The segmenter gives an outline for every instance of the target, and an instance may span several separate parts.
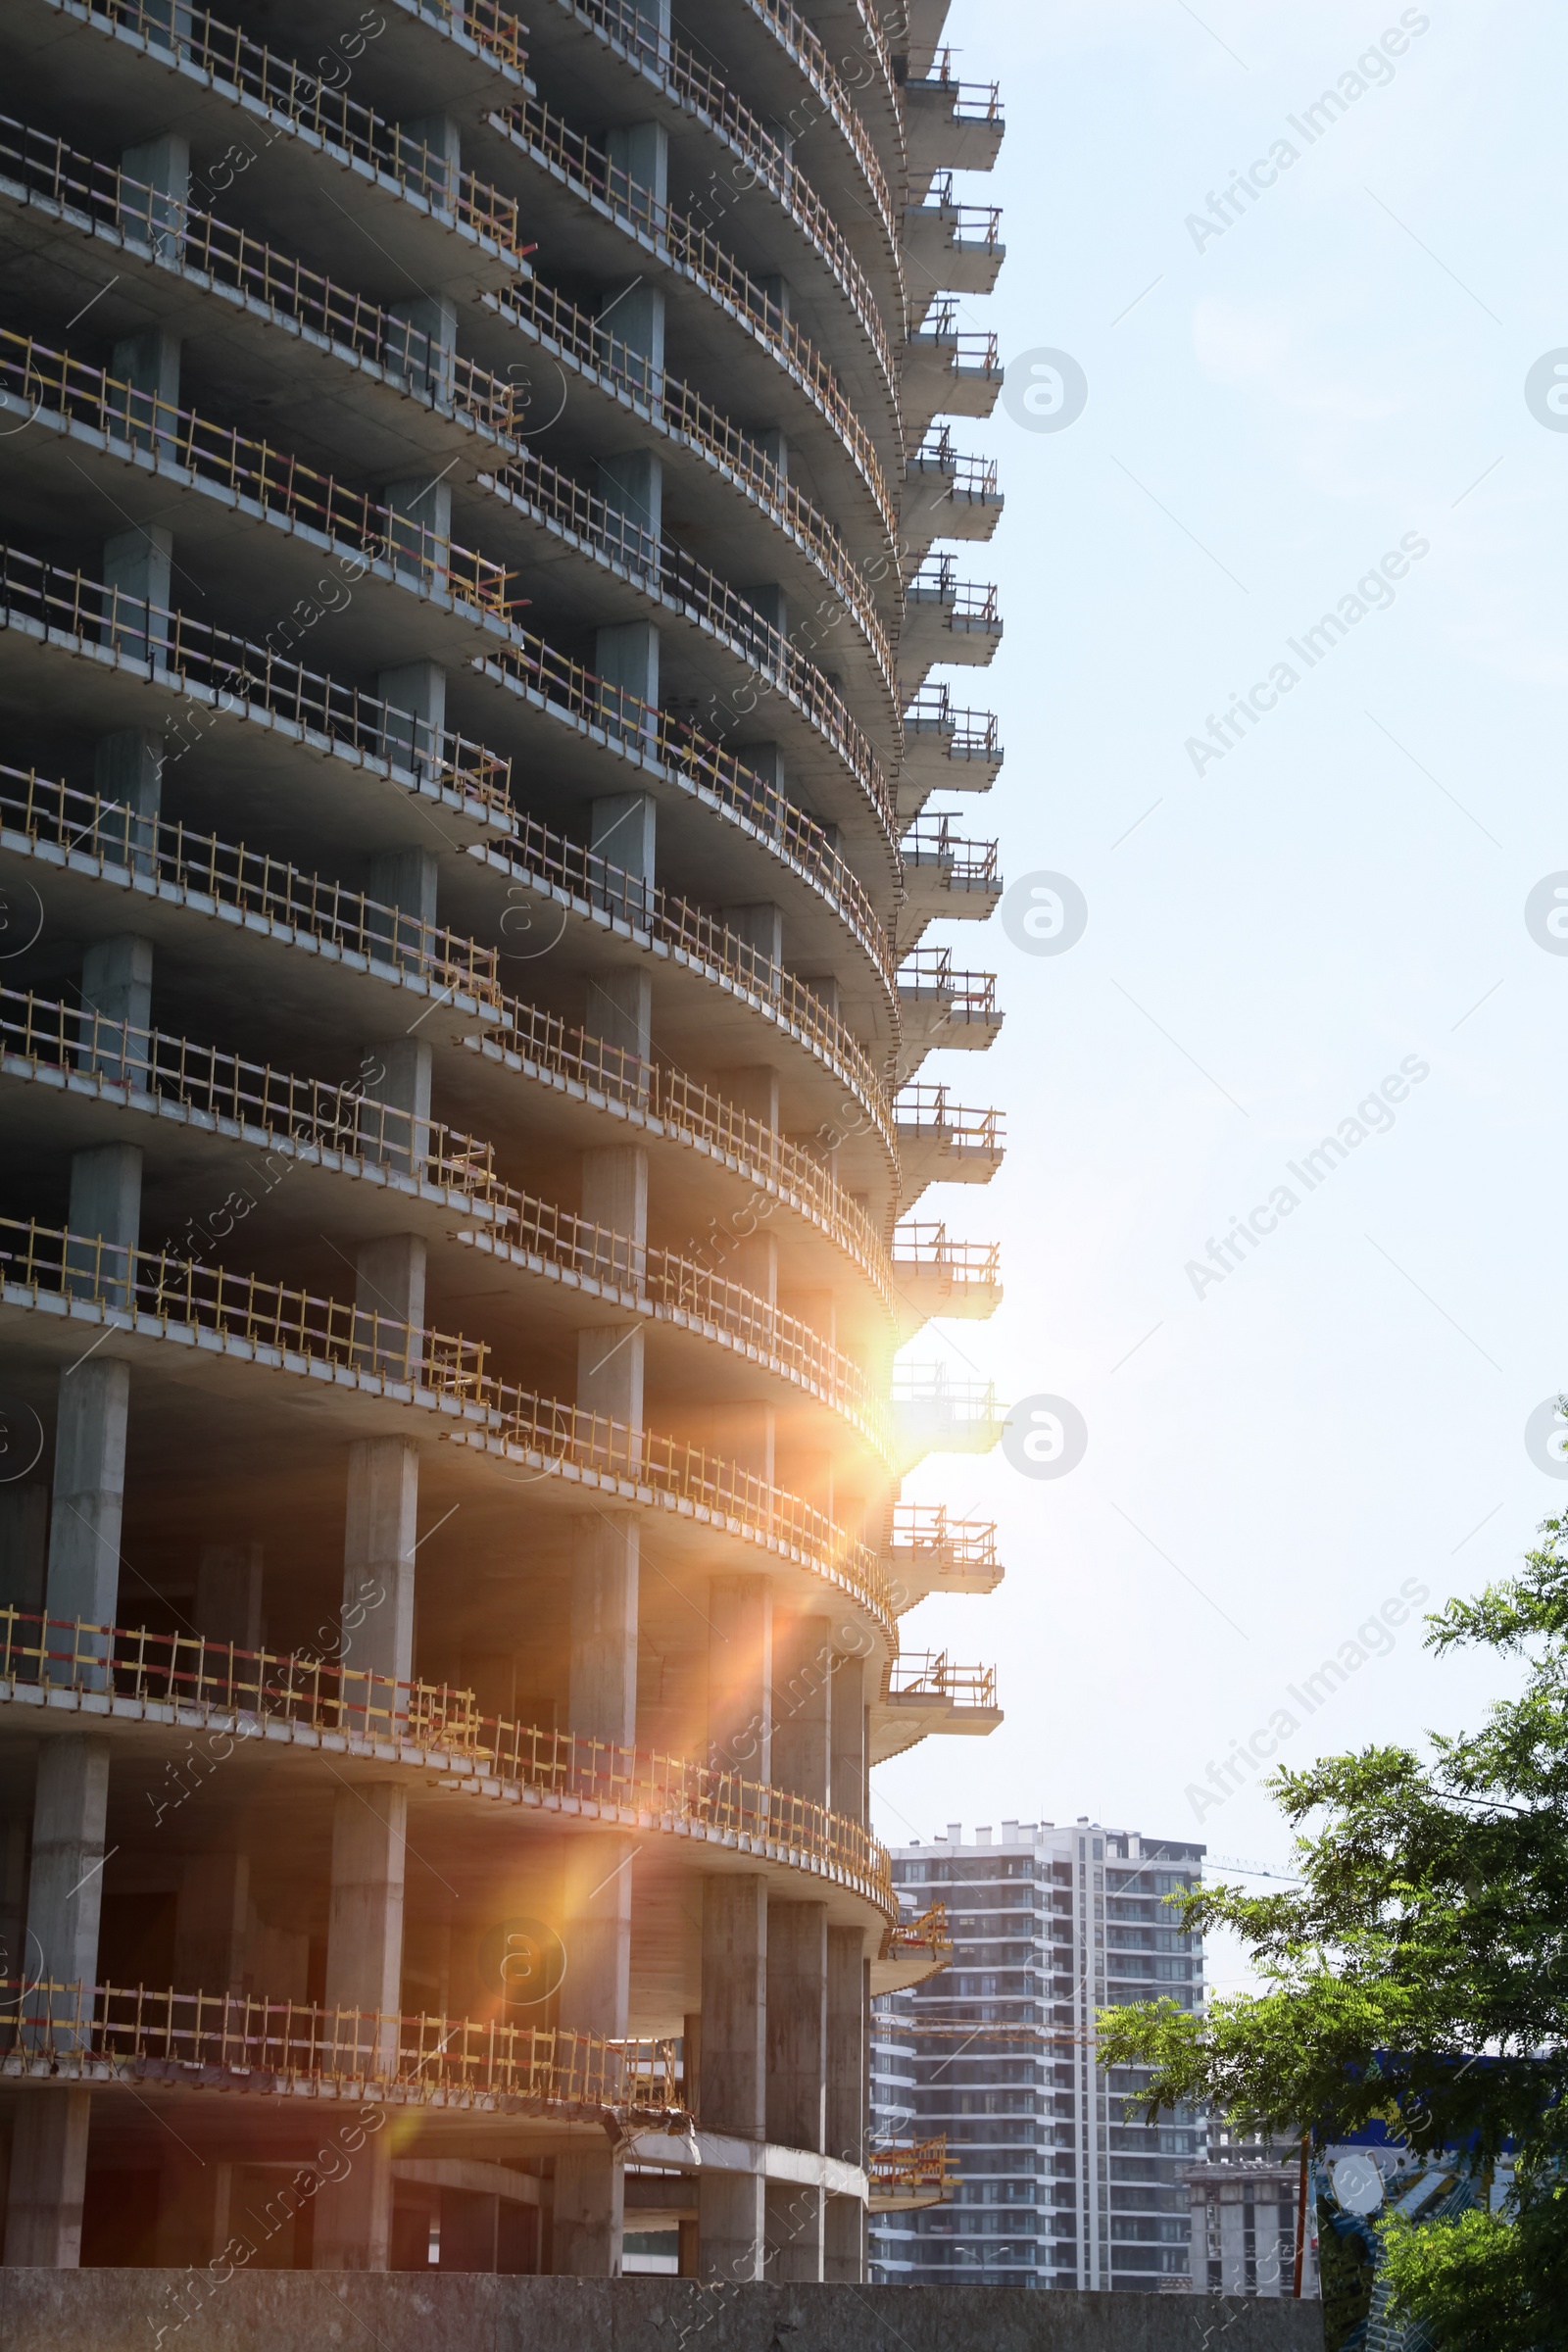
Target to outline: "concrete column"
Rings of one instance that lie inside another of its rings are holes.
[[[116,1623],[129,1393],[129,1366],[99,1351],[60,1374],[46,1589],[47,1613],[51,1618],[108,1628]],[[96,1640],[79,1639],[80,1655],[108,1661],[108,1635]]]
[[[418,1459],[416,1445],[402,1438],[359,1440],[350,1445],[344,1560],[342,1657],[351,1674],[373,1675],[379,1682],[405,1684],[412,1678]],[[385,1688],[371,1693],[371,1703],[383,1707],[395,1704]],[[350,1697],[363,1700],[367,1693],[351,1686]],[[406,1709],[406,1694],[395,1701],[396,1713]]]
[[[783,909],[770,902],[722,906],[719,916],[726,927],[750,953],[748,976],[755,987],[765,996],[776,996],[781,985],[783,961]]]
[[[868,1817],[867,1713],[864,1659],[841,1653],[835,1657],[831,1702],[831,1754],[830,1804],[835,1812],[865,1827]]]
[[[743,586],[738,592],[749,604],[765,630],[776,632],[779,638],[787,641],[789,633],[788,602],[783,587],[775,581]]]
[[[768,2142],[822,2153],[825,2117],[827,1904],[773,1902],[768,1904],[766,1975],[766,2135]],[[822,2191],[779,2184],[766,2190],[766,2228],[770,2276],[783,2281],[820,2281],[822,2275]]]
[[[242,1992],[250,1883],[248,1854],[226,1845],[186,1861],[176,1910],[174,1984],[179,1990],[217,1995]]]
[[[152,942],[126,934],[94,941],[84,952],[80,987],[83,1010],[99,1016],[91,1039],[84,1050],[84,1064],[114,1079],[145,1083],[145,1048],[121,1034],[126,1029],[147,1031],[151,1026]]]
[[[396,1168],[404,1174],[421,1177],[428,1157],[433,1050],[428,1042],[405,1035],[369,1048],[364,1059],[365,1079],[359,1121],[359,1147],[367,1160]],[[407,1116],[382,1117],[381,1109]]]
[[[44,1601],[49,1505],[48,1489],[43,1483],[16,1484],[0,1491],[0,1609],[13,1609],[28,1617],[41,1613]],[[25,1441],[24,1433],[11,1429],[6,1441],[13,1449]],[[19,1639],[32,1641],[32,1630],[19,1631]],[[17,1972],[0,1968],[0,1974]]]
[[[5,2266],[55,2269],[78,2268],[91,2104],[88,2091],[34,2088],[19,2099],[12,2148],[5,2240]]]
[[[648,1153],[639,1147],[612,1147],[585,1152],[582,1156],[581,1210],[583,1218],[614,1235],[619,1247],[593,1269],[606,1279],[641,1291],[645,1285],[648,1190]]]
[[[164,738],[150,729],[131,728],[99,739],[95,747],[93,788],[100,802],[111,805],[122,821],[126,865],[134,872],[150,875],[154,871],[165,754]],[[100,815],[98,836],[114,841],[120,833],[120,826]],[[150,994],[151,942],[145,944],[147,962],[146,984]],[[98,950],[88,949],[89,959]]]
[[[356,1359],[364,1368],[385,1372],[390,1377],[417,1381],[422,1367],[427,1250],[423,1237],[413,1234],[382,1235],[359,1244],[356,1250]]]
[[[155,2258],[158,2268],[182,2271],[204,2267],[226,2245],[230,2232],[233,2164],[205,2159],[170,2137],[162,2147]]]
[[[101,1737],[75,1734],[42,1739],[39,1744],[33,1810],[31,1860],[26,1918],[26,1973],[31,1980],[68,1987],[96,1984],[109,1775],[109,1742]],[[56,2044],[70,2049],[85,2041],[74,2029],[79,2006],[74,1991],[48,2001]],[[81,2012],[90,2018],[90,2001],[83,2000]],[[34,2038],[24,2027],[24,2040]]]
[[[460,123],[451,116],[433,115],[406,120],[397,125],[400,164],[413,189],[425,198],[434,210],[449,210],[456,202],[461,167]]]
[[[401,1976],[406,1842],[406,1791],[391,1784],[357,1785],[340,1788],[334,1804],[325,1999],[326,2009],[379,2015],[386,2021],[371,2038],[369,2028],[358,2029],[366,2072],[390,2074],[396,2070]],[[389,2261],[392,2212],[391,2135],[383,2132],[366,2140],[345,2179],[325,2184],[317,2197],[313,2266],[318,2270],[385,2271]]]
[[[121,223],[127,240],[150,248],[158,261],[177,264],[182,246],[189,196],[190,164],[188,140],[172,132],[152,142],[122,151],[121,169],[132,186],[121,185]]]
[[[427,778],[434,777],[439,763],[440,746],[446,723],[447,669],[433,662],[416,662],[380,671],[376,681],[376,693],[386,706],[385,730],[386,757],[392,763]],[[434,859],[431,856],[428,885],[433,909],[435,882]],[[425,886],[421,878],[419,888],[422,897]]]
[[[108,372],[118,389],[110,391],[110,404],[131,445],[144,451],[163,450],[177,457],[180,340],[158,327],[115,343]]]
[[[642,912],[656,884],[657,805],[651,795],[637,792],[599,797],[590,804],[590,849],[594,856],[625,878],[630,911]]]
[[[654,409],[662,405],[664,381],[665,336],[665,309],[663,292],[642,281],[611,293],[601,304],[596,341],[599,364],[613,375],[628,380]]]
[[[104,586],[112,592],[105,613],[105,638],[119,654],[160,667],[165,660],[172,603],[172,536],[164,526],[146,525],[117,535],[105,542],[102,561]]]
[[[863,2166],[866,2152],[869,1976],[862,1932],[857,1927],[828,1927],[826,1970],[827,2053],[825,2133],[826,2153],[849,2163]],[[858,2199],[830,2197],[824,2201],[824,2278],[831,2282],[858,2283],[865,2276],[866,2208]]]
[[[598,492],[607,509],[606,526],[611,556],[658,583],[662,530],[662,465],[655,454],[633,450],[601,460],[598,466]]]
[[[830,1801],[830,1717],[835,1696],[831,1643],[832,1622],[827,1616],[802,1615],[775,1620],[772,1711],[771,1786],[781,1792],[825,1808]]]
[[[391,514],[390,535],[392,561],[398,575],[416,582],[423,591],[444,594],[448,588],[448,552],[451,540],[452,486],[450,478],[420,475],[386,483],[382,496]]]
[[[771,1580],[761,1574],[710,1578],[708,1590],[708,1615],[710,1623],[708,1710],[709,1759],[715,1770],[739,1772],[746,1780],[767,1785],[770,1777],[773,1620]]]
[[[775,1406],[751,1400],[732,1404],[714,1403],[708,1408],[713,1446],[720,1458],[734,1467],[736,1471],[770,1488],[775,1485],[777,1417]]]
[[[620,36],[650,62],[667,63],[670,51],[671,27],[671,0],[633,0],[632,16],[636,19],[634,39],[624,30]]]
[[[198,1561],[194,1613],[197,1629],[210,1642],[230,1644],[253,1653],[260,1649],[264,1556],[260,1543],[203,1544]]]
[[[73,1239],[66,1250],[67,1287],[73,1295],[127,1309],[133,1302],[134,1252],[139,1243],[142,1152],[136,1146],[108,1144],[72,1154],[67,1228]]]
[[[724,1099],[736,1108],[759,1122],[763,1128],[776,1132],[779,1126],[779,1076],[777,1070],[767,1065],[721,1068],[717,1073],[717,1085]]]
[[[760,2143],[766,2134],[766,2019],[768,1908],[765,1880],[760,1873],[709,1874],[703,1880],[702,2004],[700,2108],[705,2130]],[[764,2226],[763,2182],[760,2177],[703,2172],[699,2177],[700,2274],[707,2281],[756,2279],[762,2276]]]
[[[421,847],[414,846],[374,854],[370,860],[367,895],[375,909],[368,917],[372,937],[385,940],[396,962],[418,966],[425,957],[427,929],[436,924],[437,863],[433,853]]]
[[[765,307],[767,324],[774,331],[789,324],[792,318],[792,291],[789,281],[781,273],[771,273],[753,278]]]
[[[647,1065],[651,1059],[652,990],[650,973],[638,966],[612,967],[589,979],[584,1026],[586,1034],[612,1050],[606,1076],[641,1095],[647,1087]],[[624,1063],[616,1059],[617,1054],[629,1057]]]
[[[452,296],[436,294],[409,298],[387,306],[389,328],[383,358],[389,375],[422,399],[438,402],[450,401],[457,337],[457,306]]]
[[[653,122],[612,128],[605,141],[611,170],[610,203],[612,210],[625,214],[644,226],[657,225],[657,217],[668,200],[668,134],[662,125]]]
[[[651,623],[639,622],[601,627],[596,632],[593,668],[603,683],[604,723],[609,734],[623,741],[636,742],[641,738],[652,755],[660,693],[660,643],[658,629]]]

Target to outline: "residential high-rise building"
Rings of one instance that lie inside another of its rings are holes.
[[[1180,1931],[1164,1896],[1199,1883],[1204,1847],[1182,1840],[1157,1839],[1082,1819],[1071,1825],[1009,1822],[963,1837],[962,1827],[894,1849],[893,1875],[906,1917],[945,1907],[952,1957],[947,1969],[872,2005],[873,2132],[890,2141],[944,2137],[958,2184],[943,2204],[879,2216],[872,2229],[873,2277],[892,2283],[988,2282],[1093,2289],[1178,2290],[1191,2280],[1192,2208],[1184,2175],[1204,2142],[1200,2118],[1181,2110],[1150,2122],[1128,2114],[1127,2099],[1148,2080],[1139,2069],[1104,2069],[1097,2063],[1097,2012],[1107,2006],[1161,1997],[1195,2009],[1203,2003],[1201,1939]]]
[[[5,0],[0,111],[0,2106],[8,2264],[201,2264],[233,2239],[259,2267],[617,2272],[626,2232],[708,2278],[864,2276],[869,1991],[906,1979],[887,1856],[868,1830],[868,1766],[915,1738],[998,1720],[988,1676],[900,1644],[900,1615],[925,1592],[994,1584],[991,1532],[899,1504],[901,1478],[924,1451],[993,1443],[995,1400],[893,1362],[930,1315],[986,1314],[999,1296],[995,1250],[955,1240],[925,1191],[995,1172],[999,1118],[956,1102],[932,1052],[989,1046],[1002,1016],[944,927],[995,909],[996,845],[963,841],[943,795],[989,788],[1002,760],[993,719],[957,708],[943,669],[990,662],[1003,624],[949,544],[987,538],[1001,512],[994,465],[958,454],[948,419],[988,416],[1001,386],[995,339],[969,319],[1002,261],[996,213],[959,202],[953,177],[995,162],[1002,109],[939,49],[947,0]]]

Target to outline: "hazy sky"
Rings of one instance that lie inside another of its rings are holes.
[[[997,923],[956,935],[1001,974],[1007,1027],[992,1054],[931,1062],[964,1101],[1005,1107],[1009,1156],[992,1188],[927,1196],[958,1235],[1002,1239],[1007,1298],[993,1324],[934,1326],[909,1352],[994,1377],[1004,1399],[1063,1396],[1084,1416],[1088,1451],[1067,1476],[1027,1480],[1004,1459],[935,1458],[906,1491],[998,1519],[1008,1577],[991,1599],[925,1603],[905,1641],[998,1664],[1007,1722],[990,1741],[931,1740],[876,1774],[878,1829],[891,1839],[1008,1817],[1098,1817],[1280,1869],[1288,1833],[1251,1784],[1200,1814],[1187,1789],[1281,1708],[1298,1719],[1289,1760],[1473,1719],[1503,1683],[1489,1662],[1434,1662],[1413,1620],[1310,1715],[1288,1696],[1411,1579],[1438,1599],[1507,1572],[1567,1490],[1526,1452],[1526,1421],[1568,1381],[1558,1223],[1568,958],[1526,900],[1568,865],[1562,729],[1568,595],[1568,413],[1555,416],[1551,353],[1568,362],[1568,220],[1556,174],[1568,17],[1537,0],[1466,8],[1164,0],[957,0],[949,25],[966,76],[1002,79],[1008,128],[999,172],[964,194],[1005,206],[1003,290],[968,321],[997,326],[1017,398],[1030,352],[1066,352],[1087,376],[1088,406],[1064,430],[997,416],[955,437],[999,456],[1007,504],[1000,538],[961,568],[1000,582],[1007,636],[990,673],[956,673],[958,697],[1001,711],[1007,765],[968,829],[1001,838],[1005,875],[1064,872],[1088,901],[1088,930],[1066,954],[1023,954]],[[1223,1280],[1201,1280],[1237,1217],[1254,1225]],[[1262,684],[1221,757],[1208,726]],[[1252,171],[1221,232],[1209,204]]]

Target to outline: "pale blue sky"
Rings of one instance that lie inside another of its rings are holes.
[[[996,666],[958,696],[1000,710],[1008,762],[970,829],[1001,836],[1004,871],[1064,870],[1088,896],[1088,934],[1060,958],[1031,958],[992,926],[959,936],[1000,972],[1008,1025],[989,1057],[944,1057],[960,1099],[1006,1107],[1009,1158],[991,1190],[927,1196],[958,1234],[1003,1240],[1007,1300],[993,1325],[945,1327],[949,1361],[995,1377],[1004,1396],[1065,1395],[1088,1419],[1088,1456],[1059,1482],[1026,1482],[1003,1461],[936,1460],[907,1491],[998,1518],[1009,1576],[991,1600],[927,1602],[905,1638],[998,1664],[1008,1722],[989,1742],[931,1741],[876,1774],[881,1833],[1086,1812],[1156,1835],[1197,1831],[1220,1854],[1280,1863],[1289,1841],[1269,1803],[1247,1788],[1198,1823],[1183,1791],[1410,1578],[1443,1596],[1505,1572],[1567,1491],[1526,1456],[1526,1416],[1568,1380],[1558,1231],[1568,962],[1526,932],[1527,894],[1568,861],[1562,735],[1568,618],[1568,437],[1535,420],[1523,391],[1532,363],[1568,340],[1568,219],[1556,174],[1568,17],[1534,0],[1462,8],[1201,0],[1198,19],[1177,0],[957,0],[950,25],[966,75],[1002,79],[1009,128],[999,172],[964,193],[1004,203],[1008,262],[997,299],[968,306],[1004,353],[1063,348],[1088,373],[1089,407],[1068,431],[1030,433],[1004,413],[956,438],[998,455],[1008,505],[1000,539],[962,568],[1001,583],[1007,634]],[[1408,1627],[1287,1745],[1292,1758],[1474,1717],[1500,1681],[1489,1665],[1435,1664]],[[1185,1269],[1409,1056],[1430,1074],[1243,1265],[1199,1298]],[[1429,551],[1312,670],[1284,650],[1410,533]],[[1287,125],[1402,19],[1428,27],[1310,148]],[[1200,778],[1184,745],[1283,659],[1301,682]],[[1301,154],[1223,235],[1197,243],[1186,219],[1283,136]]]

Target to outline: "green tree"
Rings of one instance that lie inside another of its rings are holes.
[[[1379,1746],[1275,1774],[1269,1788],[1295,1830],[1299,1886],[1262,1896],[1222,1885],[1172,1900],[1189,1930],[1234,1929],[1248,1945],[1262,1991],[1215,1999],[1200,2017],[1164,2000],[1102,2013],[1102,2062],[1152,2070],[1139,2104],[1151,2113],[1188,2101],[1210,2102],[1243,2130],[1276,2131],[1306,2118],[1320,2146],[1380,2119],[1421,2154],[1465,2145],[1485,2168],[1512,2141],[1516,2183],[1501,2213],[1477,2211],[1422,2229],[1384,2224],[1395,2315],[1420,2320],[1443,2352],[1539,2352],[1568,2345],[1568,1517],[1546,1521],[1521,1574],[1428,1617],[1427,1646],[1439,1656],[1472,1646],[1523,1661],[1523,1690],[1494,1705],[1478,1733],[1430,1736],[1430,1755]]]

